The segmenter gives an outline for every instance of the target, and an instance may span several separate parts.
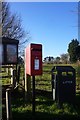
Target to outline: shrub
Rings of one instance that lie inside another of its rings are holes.
[[[78,65],[76,69],[77,75],[77,77],[80,77],[80,65]]]

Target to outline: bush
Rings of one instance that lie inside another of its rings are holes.
[[[78,65],[76,69],[77,75],[77,77],[80,77],[80,65]]]

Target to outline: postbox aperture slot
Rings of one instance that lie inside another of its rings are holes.
[[[39,51],[40,51],[41,53],[42,49],[31,48],[31,50],[36,52]]]

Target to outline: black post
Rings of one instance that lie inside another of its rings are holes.
[[[34,116],[35,113],[35,76],[32,76],[32,112]]]

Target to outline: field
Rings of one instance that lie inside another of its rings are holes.
[[[50,65],[43,65],[43,75],[41,76],[36,76],[36,86],[35,84],[36,92],[36,97],[35,102],[36,100],[36,106],[35,111],[36,111],[35,115],[33,115],[32,110],[32,96],[30,100],[26,101],[25,98],[25,94],[24,90],[20,85],[18,89],[16,89],[12,92],[11,101],[12,112],[13,120],[33,120],[37,119],[42,120],[40,119],[49,120],[65,120],[63,119],[70,120],[76,120],[80,119],[80,90],[76,88],[76,101],[74,105],[73,104],[65,103],[60,107],[59,106],[56,102],[52,100],[52,94],[51,75],[51,70],[53,66],[53,65],[48,64]],[[23,81],[24,73],[23,66],[21,69],[20,83],[24,82]],[[4,86],[10,84],[10,79],[6,79],[5,81],[3,78],[2,83]],[[80,77],[78,73],[76,73],[76,84],[80,84]],[[6,120],[6,117],[5,106],[3,103],[3,120]],[[74,68],[79,70],[76,65],[73,65]],[[3,74],[5,74],[4,72]]]

